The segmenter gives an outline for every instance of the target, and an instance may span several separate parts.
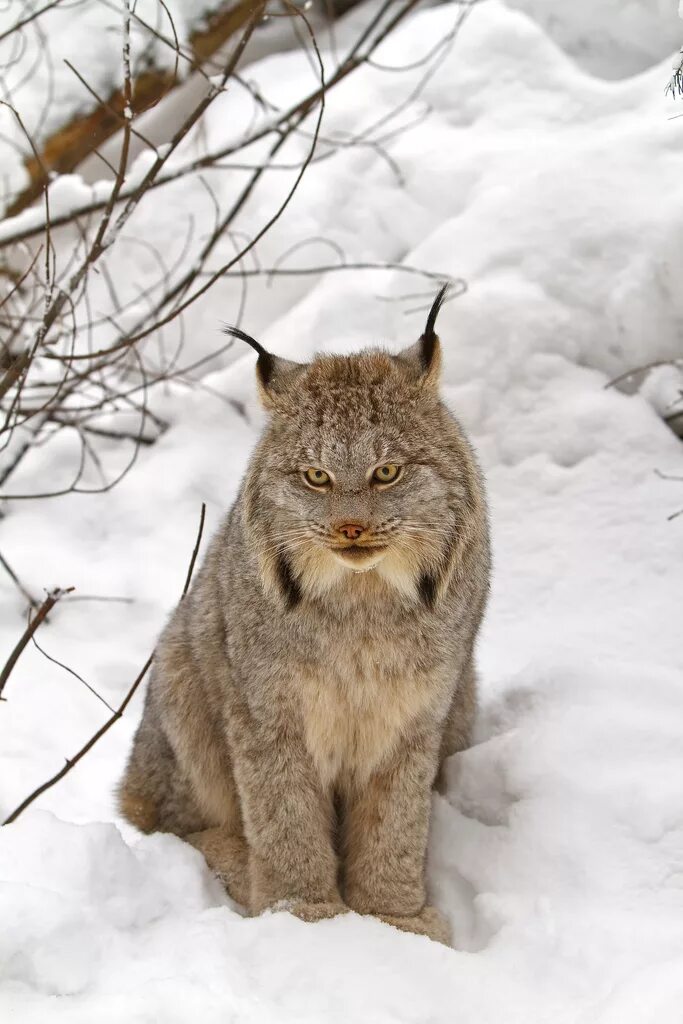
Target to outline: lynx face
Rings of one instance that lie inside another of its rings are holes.
[[[453,485],[453,466],[439,466],[442,459],[429,438],[429,413],[437,413],[435,396],[417,396],[403,368],[386,365],[385,386],[380,390],[376,384],[357,388],[335,409],[315,397],[324,376],[343,377],[368,368],[367,364],[390,358],[374,355],[350,357],[346,365],[337,359],[334,366],[314,364],[299,382],[299,395],[305,408],[302,415],[283,417],[277,428],[277,442],[267,446],[265,460],[269,502],[277,506],[273,525],[282,537],[283,545],[305,576],[316,572],[329,583],[347,572],[366,572],[383,566],[389,575],[403,575],[410,587],[420,567],[440,558],[453,523],[449,498]]]
[[[292,596],[302,589],[321,594],[340,584],[345,586],[355,573],[372,573],[407,595],[432,602],[446,581],[460,541],[459,524],[467,519],[465,511],[475,489],[470,450],[458,426],[438,396],[439,345],[437,337],[426,332],[420,342],[396,356],[373,350],[350,356],[320,356],[304,366],[260,352],[258,371],[261,396],[272,418],[251,463],[246,486],[246,520],[260,553],[265,577],[275,578]]]

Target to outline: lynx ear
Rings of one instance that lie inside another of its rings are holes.
[[[435,331],[435,323],[450,284],[444,284],[439,291],[430,309],[424,331],[418,342],[398,354],[398,359],[413,364],[426,384],[436,388],[439,379],[441,360],[441,349],[438,336]]]
[[[257,352],[258,356],[256,367],[257,379],[260,396],[266,408],[273,408],[277,403],[277,395],[282,390],[284,382],[291,374],[303,369],[305,365],[270,354],[261,344],[239,328],[232,326],[224,325],[223,332],[245,342]]]

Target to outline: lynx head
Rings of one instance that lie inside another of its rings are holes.
[[[468,442],[438,396],[440,343],[433,327],[446,290],[442,287],[430,311],[424,332],[417,343],[395,355],[376,349],[348,356],[320,355],[306,365],[275,357],[237,328],[226,329],[258,351],[257,374],[261,400],[270,414],[269,423],[252,459],[245,484],[245,528],[259,556],[265,586],[292,607],[302,600],[342,595],[340,589],[359,588],[357,573],[372,573],[379,587],[404,599],[434,605],[448,585],[483,506],[478,475]]]

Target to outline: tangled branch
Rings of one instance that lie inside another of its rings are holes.
[[[301,5],[285,0],[277,13],[267,0],[252,3],[228,52],[202,67],[205,89],[163,147],[151,144],[140,130],[131,42],[133,30],[147,32],[155,45],[165,46],[175,61],[191,60],[175,31],[169,33],[142,22],[131,0],[121,0],[121,96],[119,151],[115,162],[106,157],[113,179],[91,186],[68,184],[66,201],[53,199],[62,179],[43,191],[43,205],[0,223],[0,243],[11,283],[0,305],[0,499],[17,500],[110,490],[136,463],[141,447],[151,445],[167,425],[156,398],[161,389],[197,387],[203,368],[220,364],[230,346],[222,341],[198,360],[183,361],[187,313],[220,282],[237,279],[240,288],[237,321],[245,305],[249,281],[373,267],[443,279],[443,274],[393,263],[370,264],[343,253],[337,263],[303,267],[261,266],[257,249],[285,213],[311,164],[354,147],[381,152],[400,181],[400,169],[384,149],[387,142],[426,116],[388,130],[389,122],[414,100],[455,38],[472,3],[462,5],[451,33],[424,57],[424,77],[392,114],[345,138],[327,138],[321,129],[327,95],[361,67],[372,64],[376,50],[418,5],[419,0],[381,3],[329,73],[309,17]],[[302,26],[299,45],[309,54],[317,82],[284,110],[247,82],[237,69],[259,24],[274,12]],[[153,240],[137,234],[141,207],[151,213],[152,196],[182,179],[199,181],[213,210],[213,227],[202,238],[191,214],[187,219],[184,238],[171,258]],[[224,103],[228,84],[237,82],[253,103],[252,124],[235,141],[196,153],[206,113],[219,98]],[[46,488],[6,487],[31,454],[65,433],[73,440],[74,464],[71,478]],[[146,252],[155,271],[141,282],[122,280],[116,270],[119,252],[132,246]],[[255,224],[252,210],[264,180],[283,173],[292,179],[281,200]],[[225,203],[207,175],[230,175],[237,186]],[[227,241],[234,247],[228,258],[217,256]],[[297,159],[281,159],[285,149],[298,151]],[[143,146],[142,155],[132,162],[134,144]],[[9,104],[19,123],[25,126],[19,111]],[[25,130],[37,159],[40,151]]]

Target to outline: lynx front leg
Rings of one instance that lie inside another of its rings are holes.
[[[254,914],[283,902],[295,914],[307,920],[315,920],[344,911],[337,885],[337,860],[332,843],[333,811],[331,799],[323,790],[307,751],[299,741],[285,731],[246,730],[232,722],[231,745],[235,751],[234,768],[241,801],[246,838],[249,848],[250,909]]]
[[[426,906],[425,865],[431,803],[431,789],[436,770],[438,744],[426,739],[401,750],[390,765],[376,772],[359,792],[349,797],[345,819],[345,902],[359,913],[377,915],[398,928],[427,935],[442,942],[448,942],[448,927],[436,909]]]

